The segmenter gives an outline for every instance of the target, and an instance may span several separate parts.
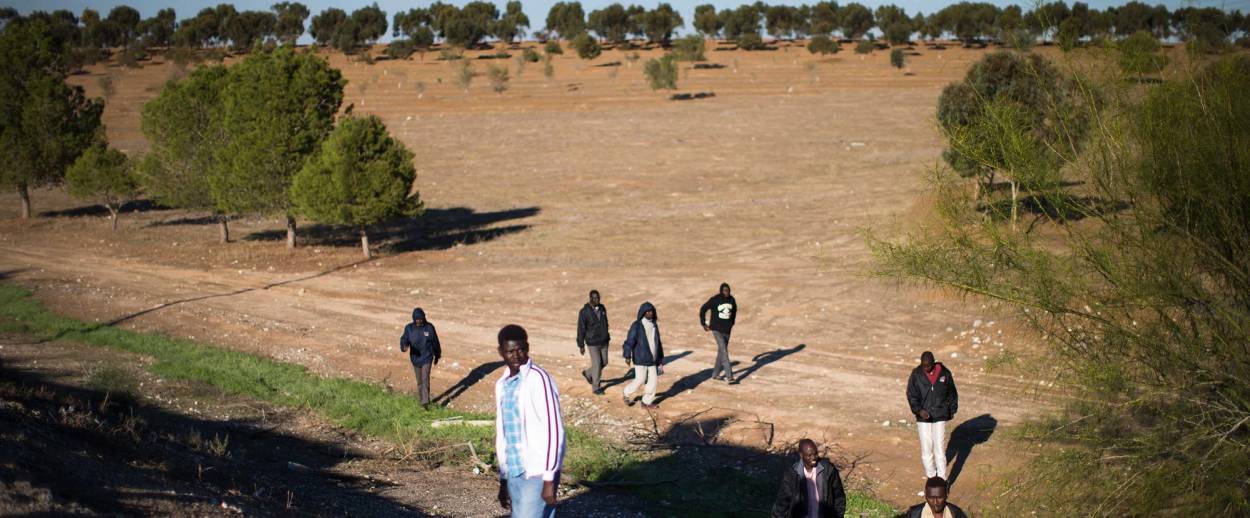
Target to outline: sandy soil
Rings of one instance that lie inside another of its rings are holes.
[[[141,329],[153,329],[294,361],[326,374],[347,375],[412,390],[412,372],[396,341],[412,307],[423,306],[445,342],[445,357],[434,371],[435,392],[473,378],[471,370],[496,359],[492,338],[501,325],[515,321],[530,329],[535,359],[556,374],[568,404],[591,405],[600,415],[585,424],[609,435],[646,415],[621,404],[615,387],[607,397],[593,397],[579,374],[584,362],[574,346],[575,315],[590,288],[602,291],[617,348],[640,302],[655,302],[671,363],[661,381],[661,420],[711,407],[752,414],[775,424],[782,440],[809,435],[848,451],[867,452],[880,495],[899,506],[913,502],[922,477],[913,425],[903,396],[905,380],[921,350],[932,350],[952,369],[961,389],[960,440],[969,443],[954,494],[960,503],[984,501],[986,483],[1021,460],[1004,438],[1010,428],[1049,404],[1037,381],[986,369],[986,360],[1002,353],[1027,354],[1037,341],[978,302],[871,278],[864,229],[890,233],[925,213],[923,172],[939,160],[942,143],[933,119],[939,91],[986,51],[954,48],[937,52],[921,47],[905,73],[889,67],[887,52],[819,57],[797,48],[755,53],[711,51],[708,59],[727,68],[683,71],[680,92],[715,92],[715,98],[676,102],[646,88],[640,62],[631,65],[615,50],[591,62],[559,57],[553,81],[532,64],[514,79],[509,90],[499,96],[479,77],[466,93],[452,85],[450,65],[433,59],[363,65],[330,56],[348,78],[347,99],[358,112],[377,113],[417,156],[418,188],[429,209],[424,224],[390,226],[380,235],[383,257],[361,263],[353,234],[320,228],[302,235],[306,246],[288,254],[276,218],[244,218],[231,223],[240,242],[218,245],[214,225],[183,211],[149,210],[124,214],[123,231],[112,236],[100,214],[54,190],[35,192],[36,210],[53,212],[29,222],[16,219],[16,197],[5,192],[0,212],[0,268],[58,311]],[[137,127],[140,107],[174,71],[165,63],[136,70],[109,69],[73,78],[94,94],[99,73],[116,74],[117,92],[104,115],[114,146],[135,151],[145,147]],[[741,307],[730,350],[745,378],[737,387],[708,381],[715,343],[697,326],[696,309],[724,281],[731,283]],[[489,409],[494,371],[450,402],[458,408]],[[614,348],[611,378],[624,367]]]

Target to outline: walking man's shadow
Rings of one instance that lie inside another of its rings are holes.
[[[740,383],[765,365],[775,362],[785,357],[803,350],[807,346],[804,344],[799,344],[791,348],[784,348],[757,354],[751,359],[754,363],[737,374],[737,379]]]
[[[948,474],[948,484],[953,485],[960,474],[974,446],[988,441],[992,435],[998,423],[996,419],[989,414],[984,414],[959,424],[952,432],[946,450],[946,457],[949,462],[953,461],[953,465]]]
[[[503,361],[496,361],[483,364],[471,370],[465,377],[432,400],[433,403],[440,404],[445,406],[465,392],[467,390],[490,374],[504,365]]]

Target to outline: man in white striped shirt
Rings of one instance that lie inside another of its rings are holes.
[[[555,515],[556,494],[565,448],[565,437],[557,388],[551,376],[530,359],[527,332],[521,327],[514,324],[503,327],[498,334],[499,352],[508,369],[496,383],[496,452],[499,462],[500,485],[498,497],[501,507],[510,510],[513,518],[551,518]]]

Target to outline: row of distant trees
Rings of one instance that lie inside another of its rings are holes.
[[[68,85],[67,49],[57,44],[56,28],[39,17],[10,20],[0,38],[0,154],[7,164],[0,171],[0,186],[19,192],[24,219],[31,216],[30,189],[64,183],[70,194],[108,208],[116,231],[118,212],[127,201],[143,196],[169,207],[211,211],[220,224],[222,241],[229,241],[228,217],[234,215],[279,215],[286,218],[288,247],[296,246],[296,217],[358,229],[366,257],[369,253],[367,227],[391,218],[418,215],[422,206],[414,187],[413,155],[391,135],[378,118],[340,114],[345,79],[321,57],[289,45],[252,53],[235,66],[199,66],[182,79],[168,82],[142,109],[141,128],[150,148],[145,154],[127,154],[109,146],[101,122],[104,100],[87,98],[80,87]]]
[[[1057,41],[1067,46],[1098,38],[1122,38],[1145,30],[1159,39],[1174,37],[1220,47],[1250,32],[1247,19],[1240,11],[1227,12],[1217,8],[1184,7],[1175,10],[1134,1],[1100,10],[1078,1],[1070,5],[1060,1],[1041,4],[1028,11],[1015,4],[1001,7],[985,2],[958,2],[931,14],[911,13],[893,4],[871,9],[855,1],[842,5],[832,1],[796,6],[767,4],[761,1],[719,11],[710,4],[696,6],[691,26],[706,38],[757,39],[762,30],[779,39],[821,36],[858,40],[874,30],[891,43],[903,43],[915,37],[931,39],[951,37],[966,41]],[[44,19],[61,42],[79,50],[79,61],[98,59],[103,49],[170,47],[203,48],[228,46],[243,51],[263,42],[292,43],[307,32],[317,44],[351,52],[378,41],[390,27],[397,48],[425,49],[439,42],[468,49],[490,39],[509,42],[526,37],[531,23],[518,0],[508,2],[502,12],[493,2],[473,1],[461,7],[441,2],[395,13],[388,24],[387,13],[374,4],[349,12],[333,6],[315,14],[299,2],[276,2],[269,11],[239,11],[230,3],[202,9],[193,17],[179,20],[173,8],[162,9],[145,20],[135,8],[120,4],[105,15],[88,8],[78,15],[66,10],[32,13],[27,17]],[[549,8],[544,29],[532,33],[539,40],[555,37],[571,40],[578,35],[593,33],[598,39],[617,45],[637,38],[668,46],[675,31],[687,23],[669,3],[660,3],[653,9],[617,3],[587,13],[579,1],[561,1]],[[20,18],[13,8],[0,9],[0,23]]]

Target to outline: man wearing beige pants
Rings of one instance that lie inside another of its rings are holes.
[[[638,319],[631,325],[623,349],[625,364],[634,366],[635,378],[624,387],[623,398],[626,405],[631,406],[635,403],[633,396],[640,386],[644,386],[644,394],[642,400],[644,408],[651,409],[656,408],[655,402],[658,376],[661,372],[663,357],[662,341],[658,327],[655,307],[649,302],[643,302],[638,311]]]

